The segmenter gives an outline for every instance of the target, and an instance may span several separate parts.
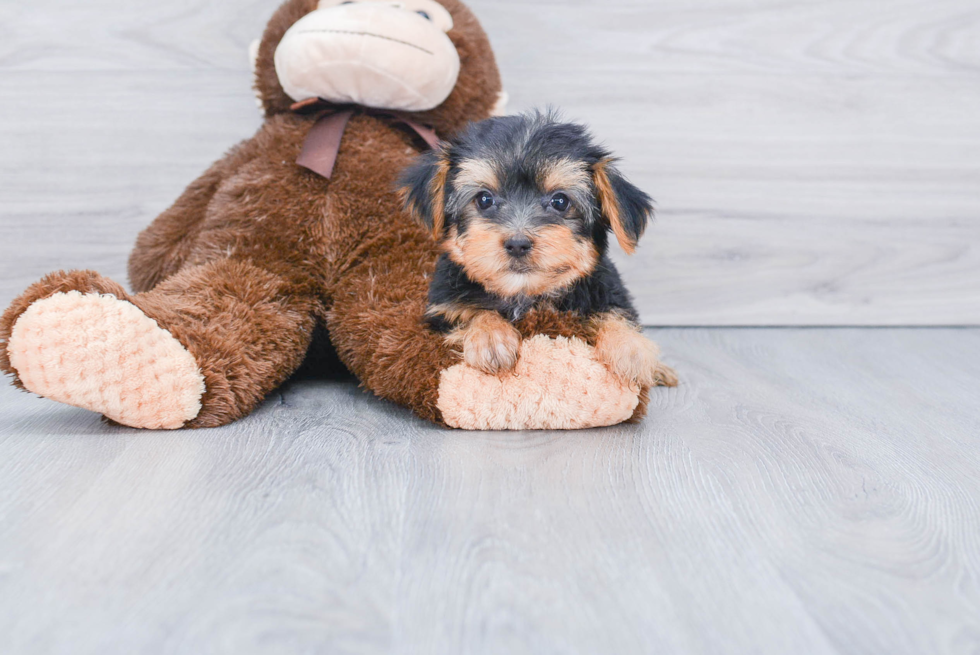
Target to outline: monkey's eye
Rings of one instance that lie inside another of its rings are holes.
[[[477,196],[477,204],[480,210],[485,211],[489,209],[495,205],[495,198],[491,193],[484,191]]]
[[[562,193],[558,193],[553,196],[550,204],[557,212],[564,213],[570,207],[570,201],[568,196]]]
[[[430,16],[427,12],[420,10],[416,12],[418,14],[424,18],[431,21],[431,17]]]

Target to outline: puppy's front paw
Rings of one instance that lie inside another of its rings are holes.
[[[675,372],[669,367],[660,362],[658,346],[646,338],[633,326],[625,321],[614,319],[603,322],[598,329],[595,348],[597,358],[607,366],[615,375],[627,381],[636,383],[641,387],[664,386],[677,386],[677,377]]]
[[[478,316],[463,330],[462,339],[464,361],[469,365],[485,373],[493,375],[499,372],[512,370],[517,363],[521,341],[521,335],[515,328],[496,313],[486,312]]]

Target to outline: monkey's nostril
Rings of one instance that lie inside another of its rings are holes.
[[[533,243],[530,239],[524,236],[516,236],[509,239],[504,243],[504,247],[508,254],[512,257],[518,258],[526,256],[530,251],[532,249]]]

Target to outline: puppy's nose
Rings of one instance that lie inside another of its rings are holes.
[[[515,236],[510,238],[505,242],[504,247],[507,252],[511,257],[518,258],[526,256],[532,248],[533,243],[527,236]]]

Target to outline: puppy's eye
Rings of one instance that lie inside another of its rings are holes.
[[[424,18],[431,21],[431,17],[430,16],[427,12],[423,11],[419,11],[415,12]]]
[[[477,197],[477,204],[480,210],[486,211],[495,205],[495,199],[491,193],[485,191],[480,193]]]
[[[551,206],[560,213],[564,213],[570,207],[570,201],[567,195],[559,193],[551,198]]]

